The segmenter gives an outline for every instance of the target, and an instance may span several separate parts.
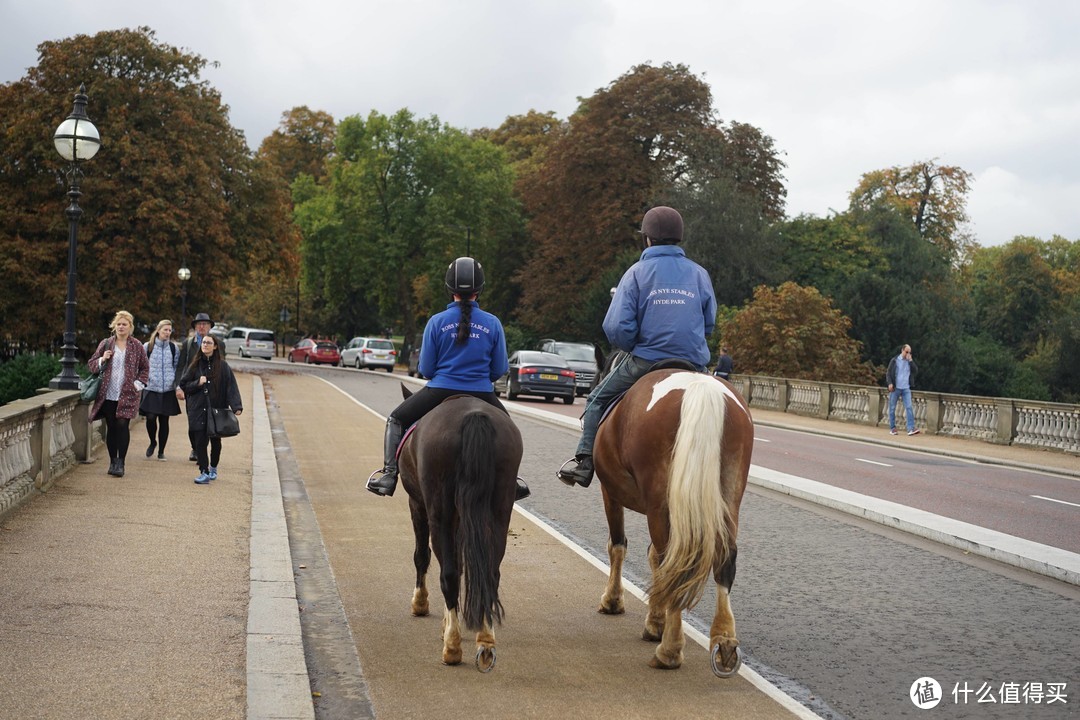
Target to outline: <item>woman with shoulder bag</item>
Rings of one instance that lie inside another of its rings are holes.
[[[149,363],[149,378],[147,387],[143,392],[139,413],[146,417],[146,427],[149,438],[149,445],[146,451],[146,457],[151,459],[156,448],[158,460],[165,460],[164,454],[170,431],[169,418],[180,414],[180,407],[175,392],[175,379],[179,352],[176,345],[171,339],[173,328],[171,320],[163,319],[158,323],[153,336],[145,346]]]
[[[238,416],[243,410],[240,393],[234,374],[225,360],[218,339],[211,334],[201,338],[200,349],[184,371],[180,384],[185,396],[190,438],[197,455],[200,474],[193,482],[203,485],[217,479],[217,469],[221,452],[221,438],[209,436],[207,417],[210,408],[229,408]]]
[[[108,474],[121,478],[125,472],[124,464],[130,440],[129,423],[138,413],[142,390],[147,386],[149,368],[148,361],[143,344],[130,338],[135,324],[132,314],[122,310],[117,312],[109,326],[114,334],[101,342],[87,364],[91,373],[101,372],[101,385],[89,416],[91,422],[103,416],[106,424],[106,442],[110,459]]]

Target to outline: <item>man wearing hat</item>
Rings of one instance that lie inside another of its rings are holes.
[[[706,270],[689,259],[678,245],[683,239],[683,218],[671,207],[659,206],[651,209],[644,216],[641,227],[645,248],[638,262],[626,271],[616,289],[603,323],[603,328],[612,346],[628,353],[589,394],[583,418],[583,432],[574,458],[566,462],[558,472],[559,479],[566,484],[588,487],[593,477],[592,449],[598,426],[605,409],[658,361],[674,358],[689,361],[702,372],[712,357],[706,341],[714,327],[717,308],[712,282]]]
[[[191,360],[200,352],[200,346],[202,338],[208,335],[213,325],[211,318],[207,313],[197,313],[190,326],[194,329],[194,335],[182,342],[174,382],[176,386],[176,397],[182,404],[186,396],[180,386],[180,379]],[[189,461],[197,461],[197,455],[193,445],[189,457]]]

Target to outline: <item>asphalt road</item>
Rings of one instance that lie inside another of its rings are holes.
[[[1080,664],[1080,593],[1077,588],[956,551],[766,491],[751,489],[744,500],[739,540],[740,564],[731,600],[748,664],[822,717],[877,718],[908,717],[918,712],[907,696],[915,679],[930,675],[941,683],[948,717],[997,718],[1076,718]],[[763,441],[755,448],[755,464],[806,476],[810,471],[826,473],[833,484],[875,485],[906,504],[928,503],[936,513],[943,510],[942,491],[950,498],[968,498],[960,490],[1006,499],[996,517],[1021,516],[1028,490],[1017,489],[1015,477],[989,476],[982,467],[971,479],[960,477],[963,463],[901,457],[894,449],[868,459],[883,465],[850,460],[852,452],[841,453],[822,439],[758,428]],[[606,529],[598,487],[569,489],[554,479],[554,471],[577,444],[574,432],[516,415],[526,441],[522,470],[534,494],[520,505],[596,557],[606,562]],[[400,399],[398,383],[382,374],[304,369],[331,380],[376,412],[386,415]],[[640,518],[628,516],[627,580],[645,586],[647,535]],[[1032,683],[1065,684],[1069,703],[1001,702],[1009,691]],[[1070,515],[1044,523],[1045,542],[1075,542],[1076,520]],[[706,630],[714,602],[710,592],[687,621]],[[984,509],[971,510],[967,522],[979,522]],[[359,475],[378,464],[369,456]],[[983,703],[963,690],[982,691]],[[580,413],[583,400],[565,408]]]

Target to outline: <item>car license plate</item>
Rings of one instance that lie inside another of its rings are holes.
[[[383,353],[374,353],[375,360],[376,359],[383,360],[387,358],[387,354]]]
[[[557,381],[559,376],[554,374],[540,374],[540,380]]]

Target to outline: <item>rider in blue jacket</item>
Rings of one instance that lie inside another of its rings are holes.
[[[500,320],[494,315],[480,309],[477,300],[486,280],[480,263],[469,257],[461,257],[450,264],[445,277],[445,285],[453,300],[446,309],[429,320],[424,332],[419,361],[419,370],[422,376],[429,378],[427,385],[402,402],[387,418],[384,440],[384,467],[370,476],[366,486],[369,491],[384,496],[392,496],[396,488],[398,472],[396,452],[405,430],[451,395],[473,395],[507,412],[494,392],[493,381],[509,371],[504,332]],[[529,489],[519,477],[516,500],[529,496]]]
[[[675,358],[687,360],[703,372],[710,359],[707,338],[713,331],[717,307],[711,280],[706,270],[686,257],[679,244],[684,236],[682,215],[670,207],[658,206],[648,211],[643,218],[641,230],[646,247],[640,258],[622,277],[605,317],[603,328],[612,346],[629,353],[590,393],[583,419],[583,432],[574,458],[563,465],[557,476],[566,484],[588,487],[593,477],[592,449],[599,422],[607,406],[623,393],[657,361]]]

